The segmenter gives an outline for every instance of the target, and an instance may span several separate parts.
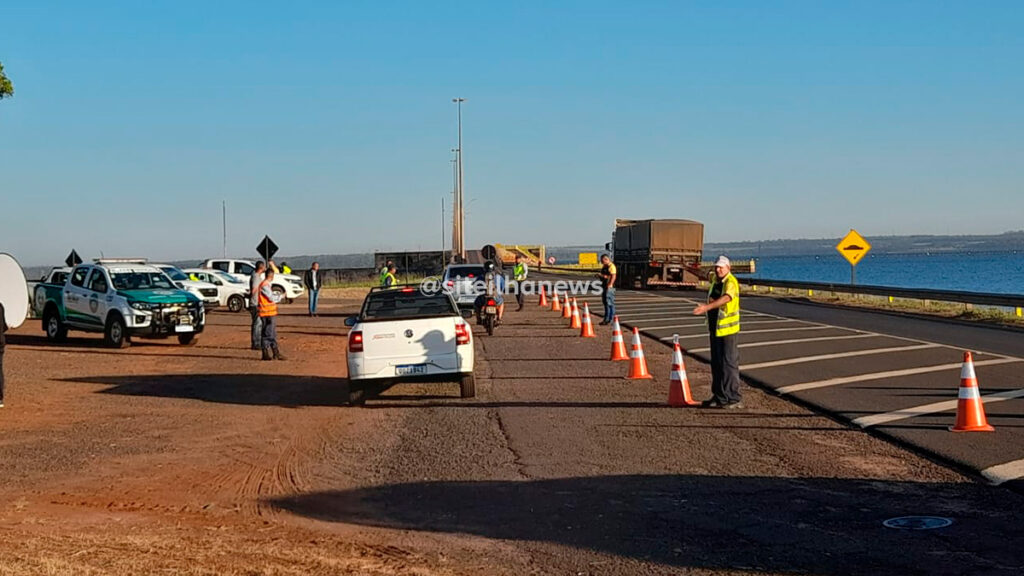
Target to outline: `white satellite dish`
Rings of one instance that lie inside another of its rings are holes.
[[[26,319],[28,312],[29,300],[27,282],[23,271],[20,265],[10,254],[0,253],[0,302],[4,304],[5,319],[8,326],[13,329],[19,327]]]

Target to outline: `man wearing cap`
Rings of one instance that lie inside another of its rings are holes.
[[[727,256],[720,256],[715,263],[715,270],[710,279],[710,287],[707,304],[697,306],[693,311],[694,315],[706,314],[710,333],[710,346],[712,377],[712,397],[702,403],[703,407],[734,409],[742,408],[740,388],[739,368],[738,335],[740,327],[739,283],[731,273],[731,264]]]

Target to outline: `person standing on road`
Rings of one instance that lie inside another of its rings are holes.
[[[258,314],[262,322],[262,360],[286,360],[280,352],[276,332],[277,303],[281,301],[281,296],[275,293],[272,288],[272,282],[275,274],[273,269],[268,269],[258,289]]]
[[[701,404],[705,407],[734,409],[742,408],[740,387],[739,366],[738,337],[740,330],[740,306],[738,281],[731,273],[731,263],[727,257],[721,255],[715,263],[715,270],[711,280],[707,304],[697,306],[693,311],[694,315],[706,314],[710,335],[710,347],[712,378],[712,397]]]
[[[255,270],[250,277],[250,293],[249,308],[251,315],[251,346],[252,350],[262,350],[262,320],[258,313],[259,299],[259,288],[264,279],[266,267],[263,261],[256,262]]]
[[[386,279],[389,272],[394,268],[394,264],[391,260],[387,260],[386,264],[382,267],[379,273],[379,284],[382,286],[386,286]]]
[[[8,326],[5,319],[5,311],[3,302],[0,302],[0,408],[4,408],[4,377],[3,360],[6,342],[6,333],[8,330]]]
[[[528,275],[528,267],[522,254],[517,254],[515,260],[513,271],[514,278],[517,283],[516,299],[518,306],[517,311],[521,311],[524,306],[524,302],[523,283],[526,279]]]
[[[304,283],[308,291],[309,299],[309,316],[313,317],[317,317],[317,309],[320,287],[321,289],[321,282],[319,274],[319,266],[318,262],[313,262],[310,269],[305,272],[304,279]]]
[[[601,258],[602,268],[601,272],[599,276],[602,283],[602,300],[604,308],[604,316],[599,325],[607,325],[611,323],[614,317],[615,311],[615,283],[617,276],[617,269],[615,265],[608,254],[603,254]]]
[[[396,275],[396,269],[395,265],[389,262],[387,270],[382,279],[382,286],[389,287],[395,287],[398,283]]]

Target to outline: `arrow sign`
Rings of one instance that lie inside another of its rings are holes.
[[[257,245],[257,251],[267,262],[278,252],[278,247],[269,236],[265,236],[263,240]]]
[[[66,259],[65,264],[69,267],[74,267],[83,262],[82,258],[78,254],[75,250],[73,249]]]

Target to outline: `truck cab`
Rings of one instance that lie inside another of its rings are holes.
[[[42,283],[37,286],[33,300],[37,315],[42,316],[42,327],[48,339],[55,341],[65,340],[69,329],[102,334],[110,347],[123,348],[129,345],[132,337],[165,338],[176,336],[182,345],[192,344],[205,327],[205,311],[201,300],[189,292],[179,289],[162,270],[135,259],[101,259],[92,264],[81,264],[73,268],[63,284]]]

